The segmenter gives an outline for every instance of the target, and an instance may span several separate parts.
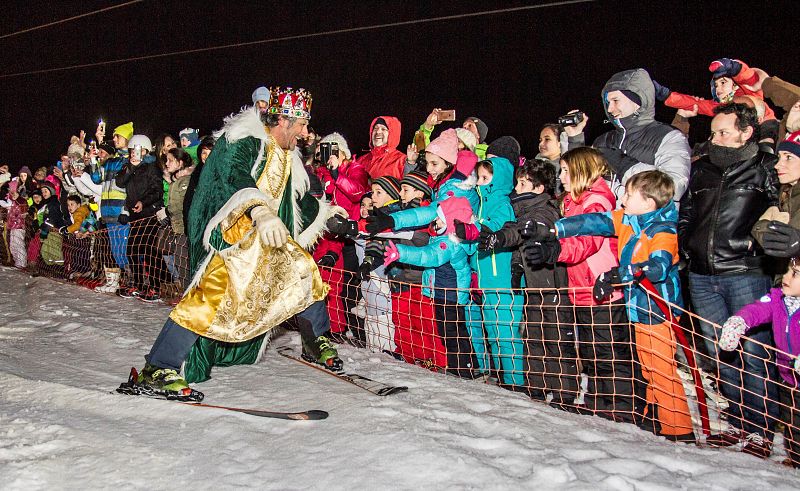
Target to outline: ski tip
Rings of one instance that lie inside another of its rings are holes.
[[[299,413],[304,417],[297,419],[314,420],[320,420],[325,419],[329,416],[328,412],[321,410],[309,410],[303,413]]]

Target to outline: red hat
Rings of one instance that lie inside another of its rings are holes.
[[[788,135],[778,146],[777,151],[784,151],[792,153],[800,158],[800,129]]]
[[[302,118],[311,119],[310,111],[312,103],[312,96],[304,89],[293,89],[290,87],[270,87],[270,98],[268,110],[268,114],[278,114],[293,118]]]

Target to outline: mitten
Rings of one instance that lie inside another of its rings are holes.
[[[375,235],[384,231],[393,229],[395,225],[394,219],[389,215],[380,209],[375,209],[375,214],[371,215],[366,218],[366,224],[365,228],[368,233],[372,235]]]
[[[725,351],[733,351],[738,347],[740,338],[744,335],[748,327],[743,318],[738,316],[732,316],[723,325],[718,342],[720,348]]]

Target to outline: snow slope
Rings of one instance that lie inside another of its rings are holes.
[[[268,350],[260,365],[217,369],[212,380],[199,385],[208,403],[279,410],[324,409],[332,415],[318,422],[274,420],[110,393],[126,377],[131,365],[139,366],[170,310],[127,299],[99,295],[83,288],[25,276],[12,269],[0,269],[0,489],[218,489],[241,488],[276,489],[634,489],[799,489],[800,473],[779,464],[730,451],[706,449],[671,443],[630,426],[561,412],[499,388],[440,375],[355,348],[340,348],[349,370],[384,381],[410,386],[409,393],[380,398]],[[294,333],[280,335],[273,344],[300,344]]]

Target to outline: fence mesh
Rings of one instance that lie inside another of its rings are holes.
[[[332,286],[327,301],[333,339],[377,352],[386,352],[398,359],[431,370],[500,385],[565,410],[633,424],[667,438],[734,447],[764,458],[771,453],[787,456],[786,464],[800,465],[800,400],[793,368],[796,357],[775,348],[771,324],[752,328],[734,351],[720,351],[717,340],[721,327],[659,297],[649,282],[619,287],[644,289],[648,299],[649,324],[631,323],[626,312],[630,307],[623,302],[593,306],[571,305],[568,289],[469,290],[469,301],[459,303],[458,291],[440,288],[429,291],[420,285],[390,281],[373,273],[363,279],[359,273],[345,269],[340,262],[332,267],[319,267],[324,280]],[[3,237],[0,258],[5,265],[14,265],[54,279],[71,281],[107,294],[134,291],[141,300],[176,304],[189,281],[186,238],[151,218],[83,234],[51,232],[44,235],[29,224],[25,230],[10,229],[2,209]],[[789,325],[784,334],[789,341]]]

